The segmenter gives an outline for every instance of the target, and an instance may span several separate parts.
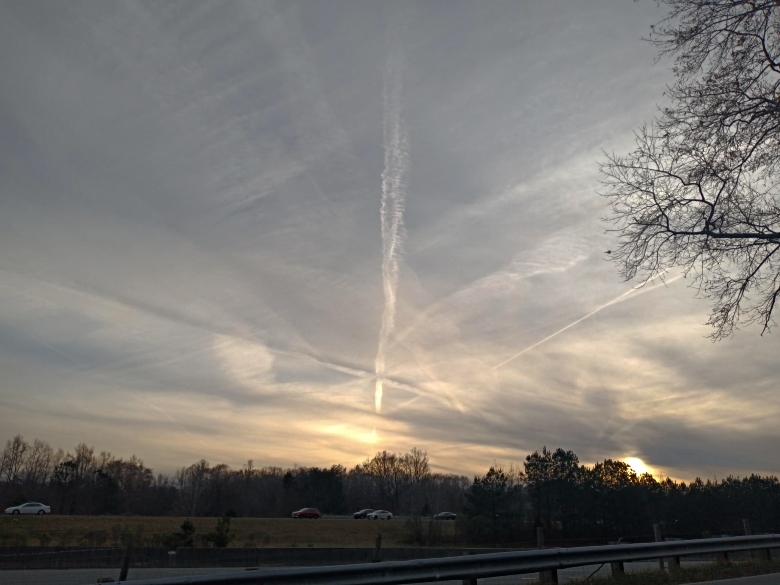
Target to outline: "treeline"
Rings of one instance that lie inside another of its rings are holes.
[[[742,519],[748,519],[754,531],[780,531],[780,482],[776,476],[729,477],[719,480],[677,482],[667,478],[659,481],[647,472],[638,476],[627,463],[609,458],[592,466],[582,465],[573,451],[543,449],[527,456],[521,468],[493,466],[484,475],[472,478],[432,472],[427,452],[418,449],[402,454],[380,452],[349,470],[340,464],[329,467],[257,467],[249,460],[240,470],[201,460],[168,476],[156,474],[135,456],[123,459],[80,443],[72,453],[54,449],[44,441],[27,442],[19,435],[8,441],[0,458],[0,496],[6,506],[30,500],[47,502],[56,513],[141,515],[289,517],[291,511],[303,507],[317,507],[325,514],[348,514],[365,507],[389,509],[398,515],[425,517],[444,510],[458,513],[458,533],[473,543],[511,543],[534,540],[537,526],[541,525],[550,539],[632,539],[652,537],[652,524],[661,524],[670,536],[702,536],[742,532]]]
[[[211,465],[205,459],[181,468],[172,476],[157,474],[134,455],[127,460],[105,452],[96,453],[94,448],[82,443],[72,453],[54,449],[46,442],[36,439],[31,444],[18,435],[7,442],[0,458],[0,497],[6,506],[29,501],[45,501],[56,513],[69,514],[173,515],[194,517],[231,515],[257,517],[289,517],[292,511],[304,507],[317,507],[324,514],[347,514],[366,507],[391,509],[394,513],[408,515],[461,509],[470,483],[467,477],[431,472],[427,452],[416,449],[404,454],[382,452],[349,470],[339,464],[328,468],[312,467],[255,467],[251,459],[240,469],[232,469],[226,464]]]
[[[715,536],[726,533],[743,534],[743,520],[747,519],[754,532],[777,532],[780,527],[780,482],[777,477],[752,475],[744,478],[730,476],[721,480],[678,482],[668,478],[658,482],[649,472],[638,475],[623,461],[607,459],[590,467],[580,464],[576,454],[562,449],[550,450],[544,448],[527,456],[522,469],[493,467],[482,477],[476,477],[466,494],[464,521],[466,531],[472,541],[493,542],[512,542],[532,540],[537,526],[543,526],[550,537],[562,539],[628,540],[652,539],[654,524],[660,524],[666,536],[692,537]]]

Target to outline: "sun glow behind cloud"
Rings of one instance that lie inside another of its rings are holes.
[[[370,429],[352,424],[348,423],[337,423],[319,426],[316,429],[321,433],[327,435],[332,435],[346,440],[364,444],[375,445],[379,439],[375,428]]]
[[[622,460],[626,463],[635,471],[637,475],[641,475],[645,473],[649,473],[655,475],[654,471],[643,462],[640,458],[634,457],[627,457]]]

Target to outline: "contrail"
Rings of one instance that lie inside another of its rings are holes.
[[[413,394],[418,398],[429,398],[434,399],[447,406],[456,408],[462,412],[463,408],[455,396],[448,390],[437,393],[433,390],[402,381],[395,378],[379,377],[367,370],[359,369],[324,360],[314,356],[299,352],[277,349],[269,347],[270,352],[299,358],[335,371],[353,376],[360,379],[373,380],[378,383],[403,390]],[[437,381],[431,376],[432,380]]]
[[[401,242],[403,234],[403,217],[409,161],[408,156],[408,142],[406,130],[401,114],[401,100],[403,91],[404,71],[404,56],[402,46],[396,35],[395,44],[388,56],[384,77],[383,102],[383,126],[384,170],[382,174],[382,188],[380,213],[383,250],[382,269],[384,296],[385,300],[375,362],[376,385],[375,394],[375,408],[377,413],[381,411],[385,365],[385,351],[387,343],[395,328],[396,296],[399,273],[398,258],[401,252]]]
[[[491,371],[496,370],[506,364],[548,341],[563,332],[598,313],[602,310],[612,305],[626,300],[629,295],[636,292],[636,296],[663,286],[665,286],[683,277],[683,273],[659,284],[645,288],[641,285],[638,287],[634,287],[610,301],[604,304],[587,314],[521,351],[495,366],[491,368]]]

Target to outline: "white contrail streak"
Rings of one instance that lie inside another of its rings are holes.
[[[574,326],[598,313],[602,310],[612,305],[626,300],[633,293],[637,293],[632,296],[637,296],[644,293],[669,284],[682,277],[684,275],[680,274],[659,284],[648,287],[643,286],[632,288],[610,301],[606,303],[541,340],[528,347],[495,366],[491,368],[491,372],[497,369],[539,346]]]
[[[375,362],[376,385],[375,392],[375,408],[377,412],[381,411],[385,365],[385,351],[387,343],[395,328],[396,296],[399,274],[399,266],[398,259],[401,252],[404,204],[409,163],[407,134],[401,114],[401,101],[403,90],[404,66],[404,57],[401,43],[397,41],[388,56],[384,78],[383,103],[383,126],[384,170],[382,174],[382,188],[380,213],[383,250],[382,269],[384,296],[385,300]]]

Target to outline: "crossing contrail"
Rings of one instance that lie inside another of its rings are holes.
[[[495,366],[491,368],[491,372],[497,369],[539,346],[574,326],[598,313],[602,310],[614,304],[624,301],[633,293],[637,296],[644,293],[669,284],[683,277],[683,273],[659,284],[652,286],[646,288],[642,286],[632,288],[610,301],[600,306],[594,310],[569,324],[507,359]]]
[[[382,185],[380,213],[382,242],[382,271],[384,298],[384,306],[375,362],[376,385],[375,390],[375,412],[381,412],[386,345],[395,328],[396,298],[399,274],[399,257],[401,250],[403,231],[403,217],[409,161],[407,132],[401,114],[401,106],[404,76],[404,56],[402,46],[396,35],[395,44],[388,55],[384,77],[383,102],[383,128],[384,170],[382,174]]]

